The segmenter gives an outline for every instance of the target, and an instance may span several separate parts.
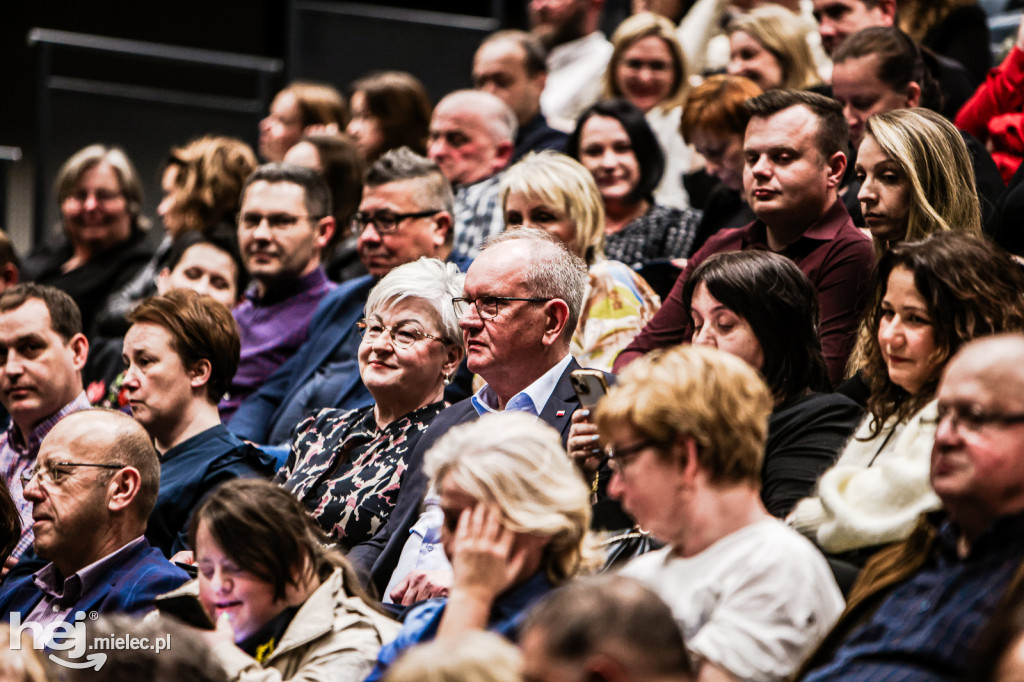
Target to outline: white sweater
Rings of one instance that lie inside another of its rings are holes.
[[[907,537],[922,512],[938,508],[941,504],[930,484],[930,459],[937,424],[936,403],[934,399],[903,423],[886,425],[877,437],[867,441],[861,440],[869,434],[870,415],[866,417],[834,466],[824,473],[818,483],[817,495],[800,501],[787,518],[787,523],[814,541],[824,552],[835,553],[899,541]]]

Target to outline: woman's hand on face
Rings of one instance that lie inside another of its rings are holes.
[[[188,565],[194,565],[196,564],[194,552],[191,550],[181,550],[171,557],[170,560],[173,563],[178,563]]]
[[[590,411],[586,409],[578,409],[571,415],[571,425],[567,443],[570,456],[576,464],[588,478],[592,476],[600,466],[602,451],[598,442],[597,428],[590,420]]]
[[[494,507],[478,504],[462,511],[455,535],[452,562],[454,577],[454,588],[470,594],[477,599],[491,601],[513,585],[526,561],[527,555],[526,547],[516,547],[516,533],[510,530],[503,524],[499,511]]]

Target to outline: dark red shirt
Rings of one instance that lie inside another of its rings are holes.
[[[843,378],[846,363],[853,346],[870,282],[875,257],[871,238],[855,227],[842,201],[836,201],[801,237],[780,252],[794,262],[809,279],[817,291],[821,314],[820,330],[823,351],[833,385]],[[658,348],[666,347],[689,341],[693,329],[682,298],[683,284],[691,272],[707,258],[716,253],[752,249],[768,250],[766,224],[758,220],[741,228],[723,230],[713,235],[688,261],[660,310],[616,360],[614,367],[616,374],[637,357]]]

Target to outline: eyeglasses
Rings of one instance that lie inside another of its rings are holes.
[[[451,299],[456,315],[460,318],[466,314],[471,306],[475,306],[480,317],[484,319],[492,319],[496,317],[499,311],[501,303],[506,302],[521,301],[535,303],[549,302],[552,298],[511,297],[495,296],[484,296],[473,299],[461,297]]]
[[[437,209],[408,213],[396,213],[388,212],[370,213],[358,212],[353,215],[350,223],[353,233],[360,234],[372,223],[379,234],[389,234],[395,232],[402,221],[409,219],[429,217],[441,211]]]
[[[122,198],[123,192],[101,189],[91,191],[81,190],[73,192],[65,198],[65,202],[69,202],[78,205],[84,204],[90,195],[94,197],[97,203],[104,204],[111,203]]]
[[[87,467],[117,470],[125,468],[125,465],[116,464],[83,463],[65,462],[59,462],[45,466],[36,465],[22,472],[20,476],[23,485],[28,485],[31,480],[38,475],[40,484],[52,484],[59,485],[71,474],[63,468],[72,467]]]
[[[644,450],[661,444],[656,441],[648,439],[634,445],[617,449],[612,446],[608,446],[605,450],[605,460],[614,473],[621,473],[626,466],[638,455]]]
[[[288,229],[294,226],[299,222],[303,220],[318,220],[323,216],[297,216],[287,213],[272,213],[266,214],[247,212],[239,215],[238,220],[238,224],[239,228],[249,230],[255,229],[266,220],[268,227],[272,230],[281,230]]]
[[[970,432],[977,433],[981,431],[988,425],[996,425],[1004,427],[1024,423],[1024,413],[1004,413],[984,410],[976,405],[965,407],[950,405],[939,405],[937,409],[937,420],[939,424],[949,416],[952,429],[958,429],[962,428]]]
[[[405,327],[400,325],[388,326],[374,320],[364,319],[356,324],[360,334],[365,341],[371,342],[381,337],[385,331],[390,334],[393,344],[398,348],[405,349],[410,347],[418,341],[428,338],[443,342],[444,340],[440,337],[429,334],[413,328]]]

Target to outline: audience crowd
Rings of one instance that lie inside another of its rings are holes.
[[[95,679],[576,681],[1017,680],[1024,669],[1024,321],[1024,20],[1003,62],[993,69],[985,14],[976,0],[639,0],[606,38],[603,0],[528,0],[529,30],[501,30],[484,38],[464,73],[473,87],[432,98],[413,74],[376,70],[339,89],[297,80],[277,93],[258,129],[258,147],[214,134],[180,142],[157,170],[164,194],[155,217],[145,217],[138,169],[119,147],[91,144],[68,158],[54,183],[61,227],[21,258],[0,230],[0,677],[13,680]],[[167,648],[101,646],[120,636],[167,642]]]

